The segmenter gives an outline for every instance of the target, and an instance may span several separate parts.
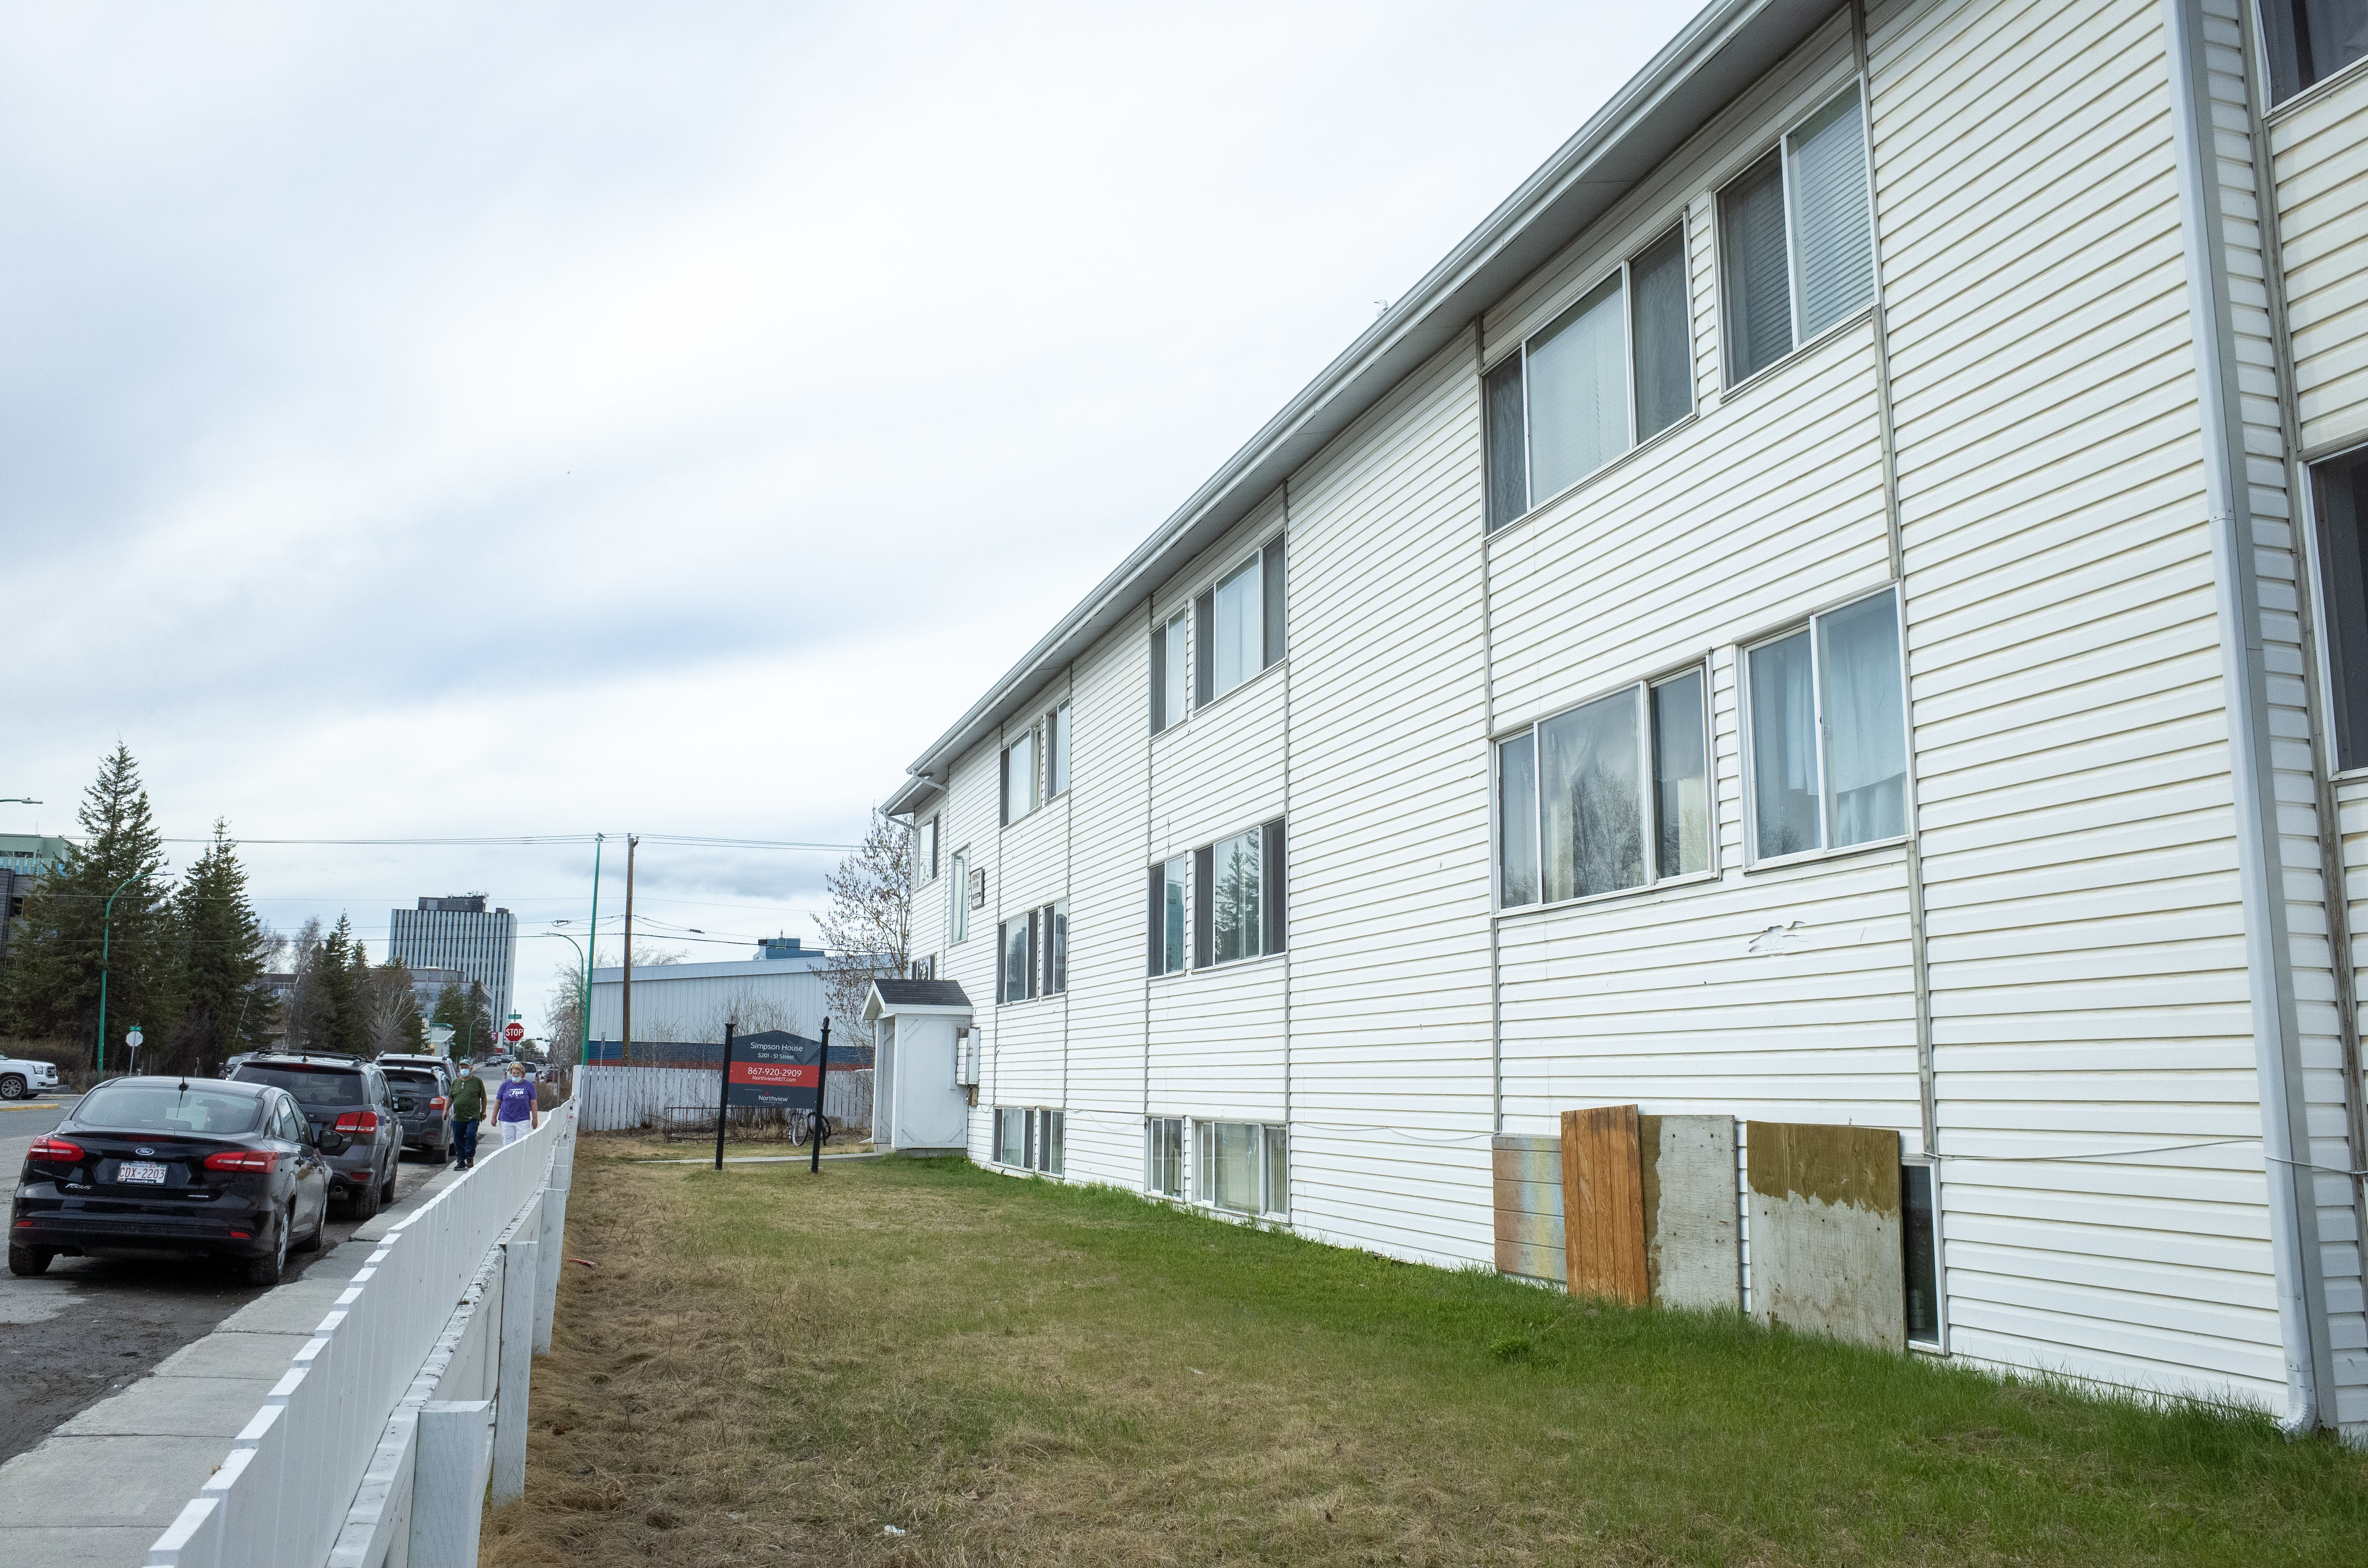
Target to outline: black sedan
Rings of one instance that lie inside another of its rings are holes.
[[[9,1235],[9,1271],[17,1276],[40,1275],[54,1256],[232,1258],[249,1285],[277,1284],[290,1250],[315,1250],[321,1244],[330,1187],[324,1150],[340,1135],[316,1133],[286,1090],[265,1085],[165,1077],[131,1077],[108,1082],[88,1093],[53,1131],[31,1143],[15,1197]]]

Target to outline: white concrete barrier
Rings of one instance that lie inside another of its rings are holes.
[[[482,1155],[476,1167],[391,1228],[233,1443],[222,1465],[148,1551],[149,1568],[366,1568],[432,1559],[409,1551],[415,1520],[436,1520],[434,1561],[474,1562],[483,1471],[454,1432],[469,1430],[468,1407],[492,1399],[495,1424],[517,1432],[521,1486],[529,1358],[534,1346],[537,1308],[555,1290],[559,1246],[541,1247],[546,1194],[561,1225],[576,1130],[573,1102],[548,1115],[535,1134]],[[479,1477],[463,1507],[452,1493],[472,1472]],[[423,1419],[431,1436],[427,1468],[420,1467]]]

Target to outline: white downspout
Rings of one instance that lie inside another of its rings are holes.
[[[2163,0],[2188,297],[2194,347],[2232,782],[2248,980],[2257,1064],[2276,1293],[2291,1403],[2281,1427],[2294,1435],[2323,1426],[2320,1389],[2333,1382],[2305,1108],[2299,1094],[2303,1074],[2285,914],[2270,744],[2267,684],[2244,446],[2201,0]]]

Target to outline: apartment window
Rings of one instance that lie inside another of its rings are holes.
[[[1499,892],[1504,908],[1592,896],[1710,869],[1711,825],[1705,676],[1697,667],[1659,680],[1638,683],[1541,722],[1498,744]]]
[[[998,949],[1001,955],[1000,1003],[1012,1004],[1027,1000],[1037,994],[1037,963],[1040,919],[1044,911],[1032,909],[1024,916],[1002,922],[998,926]]]
[[[1186,968],[1187,886],[1189,857],[1177,857],[1150,868],[1148,973],[1157,975],[1178,972]]]
[[[2263,0],[2261,14],[2274,100],[2281,101],[2368,55],[2368,0]]]
[[[951,866],[955,892],[949,902],[948,937],[950,944],[959,944],[968,938],[968,914],[972,902],[967,895],[970,876],[968,867],[969,854],[966,849],[953,853]]]
[[[1030,1118],[1026,1108],[998,1106],[996,1110],[996,1131],[995,1162],[999,1165],[1024,1168],[1028,1162],[1028,1140]]]
[[[1071,740],[1071,705],[1064,702],[1046,714],[1043,726],[1045,744],[1045,798],[1049,800],[1066,791],[1069,787]]]
[[[1180,1199],[1185,1193],[1184,1126],[1183,1119],[1150,1119],[1145,1127],[1146,1190],[1150,1193]]]
[[[1752,845],[1757,858],[1766,859],[1901,836],[1907,830],[1904,668],[1896,595],[1889,590],[1816,618],[1800,631],[1751,648],[1746,655]]]
[[[1187,616],[1180,612],[1151,633],[1151,730],[1155,734],[1185,719],[1187,712]]]
[[[1200,703],[1213,701],[1281,659],[1284,654],[1284,545],[1280,537],[1246,560],[1196,600],[1198,663],[1195,696]]]
[[[925,883],[933,881],[938,875],[939,817],[934,814],[915,824],[912,844],[913,868],[916,881]]]
[[[1062,900],[1043,906],[1040,912],[1042,931],[1040,989],[1044,995],[1064,994],[1066,987],[1066,900]]]
[[[1502,527],[1692,411],[1691,324],[1683,225],[1672,229],[1605,278],[1487,375],[1484,386],[1490,527]]]
[[[1243,1213],[1286,1214],[1289,1207],[1287,1134],[1281,1126],[1254,1123],[1202,1121],[1197,1124],[1196,1196],[1201,1203]]]
[[[1028,1154],[1028,1166],[1044,1175],[1058,1176],[1064,1171],[1064,1112],[1057,1109],[1038,1108],[1031,1113]]]
[[[937,956],[932,954],[912,959],[908,965],[908,978],[916,981],[935,980],[937,976]]]
[[[1855,85],[1787,134],[1778,146],[1720,193],[1718,204],[1730,381],[1741,381],[1869,303],[1873,296],[1873,249],[1862,115]]]
[[[1005,826],[1023,817],[1041,804],[1041,779],[1039,752],[1040,732],[1032,726],[1006,746],[1002,754],[1001,819]]]
[[[1282,873],[1283,824],[1279,820],[1199,849],[1195,857],[1195,884],[1201,893],[1195,904],[1194,967],[1226,963],[1283,950]]]
[[[2311,477],[2318,523],[2328,662],[2338,767],[2347,769],[2368,766],[2368,529],[2363,529],[2363,504],[2368,504],[2368,451],[2359,451],[2312,467]]]
[[[1906,1337],[1912,1342],[1938,1345],[1941,1335],[1936,1209],[1933,1199],[1933,1168],[1929,1165],[1903,1165],[1901,1170],[1903,1272],[1905,1286]]]

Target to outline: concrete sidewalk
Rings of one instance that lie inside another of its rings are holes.
[[[256,1414],[267,1394],[350,1282],[352,1275],[392,1223],[457,1177],[449,1167],[354,1233],[354,1267],[275,1288],[225,1319],[213,1332],[173,1353],[147,1377],[74,1415],[35,1448],[0,1465],[0,1564],[40,1563],[45,1568],[140,1568],[151,1545],[228,1455],[232,1440]]]

